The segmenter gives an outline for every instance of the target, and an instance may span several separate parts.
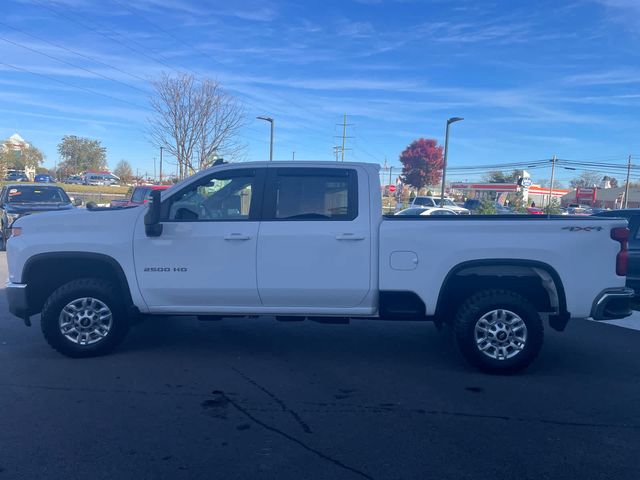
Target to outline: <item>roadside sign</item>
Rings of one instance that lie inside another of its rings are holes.
[[[390,193],[392,193],[396,191],[396,186],[394,185],[389,185],[388,189]]]
[[[526,177],[522,179],[521,183],[522,187],[527,188],[528,188],[532,185],[532,181],[531,178],[527,177]]]

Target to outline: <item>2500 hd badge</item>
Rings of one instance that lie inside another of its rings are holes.
[[[189,268],[183,267],[145,267],[143,272],[187,272]]]

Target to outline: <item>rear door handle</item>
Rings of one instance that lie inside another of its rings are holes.
[[[232,233],[224,236],[224,240],[238,240],[242,241],[249,240],[252,238],[248,235],[246,235],[238,233]]]
[[[334,237],[338,240],[342,240],[355,241],[364,240],[366,236],[362,235],[353,233],[340,233],[342,234],[338,234]]]

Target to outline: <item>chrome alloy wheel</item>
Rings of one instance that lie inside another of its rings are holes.
[[[527,328],[525,323],[521,317],[511,311],[502,309],[496,309],[490,311],[485,314],[476,322],[474,335],[478,349],[485,355],[496,360],[504,360],[512,358],[517,355],[524,349],[527,339]]]
[[[113,318],[112,313],[108,306],[100,300],[90,297],[82,297],[74,300],[68,303],[62,310],[59,317],[59,329],[63,336],[73,343],[84,346],[94,344],[104,339],[109,333],[113,324]]]

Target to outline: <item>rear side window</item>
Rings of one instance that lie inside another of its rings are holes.
[[[357,174],[356,170],[324,168],[281,168],[270,170],[269,192],[271,196],[271,205],[267,207],[265,219],[278,220],[340,220],[347,221],[355,219],[358,213],[357,196]]]

